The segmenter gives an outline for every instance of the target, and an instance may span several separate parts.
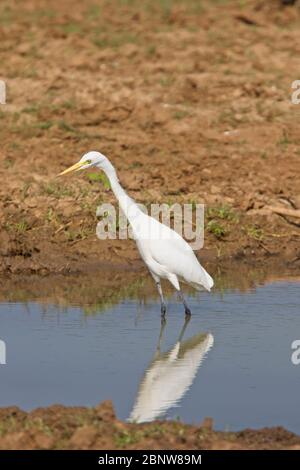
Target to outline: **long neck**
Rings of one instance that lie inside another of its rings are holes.
[[[102,168],[109,180],[111,186],[112,192],[113,190],[115,196],[119,203],[120,207],[130,223],[137,215],[141,213],[141,211],[133,200],[128,196],[126,192],[121,185],[117,176],[117,174],[112,164],[108,160]]]

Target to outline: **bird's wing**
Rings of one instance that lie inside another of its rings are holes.
[[[213,280],[201,265],[195,255],[189,244],[175,231],[151,217],[147,216],[144,227],[143,236],[138,240],[141,245],[146,244],[150,254],[155,261],[166,268],[171,273],[175,274],[188,283],[204,286],[209,291],[213,285]]]

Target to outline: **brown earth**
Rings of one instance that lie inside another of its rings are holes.
[[[108,1],[2,0],[0,7],[0,79],[7,83],[7,105],[0,105],[0,224],[0,272],[5,276],[1,279],[0,298],[14,300],[40,298],[41,289],[49,301],[63,304],[71,301],[87,303],[90,289],[100,286],[98,302],[104,307],[140,290],[153,288],[145,274],[135,275],[142,265],[133,242],[125,240],[99,241],[95,236],[96,208],[101,202],[115,202],[106,181],[92,172],[57,180],[56,175],[90,149],[99,150],[111,158],[118,171],[121,182],[132,197],[148,205],[152,202],[202,202],[206,204],[205,246],[200,255],[221,286],[228,266],[237,266],[230,274],[239,279],[239,289],[248,289],[256,279],[264,283],[270,269],[299,275],[300,197],[299,106],[291,104],[291,83],[299,78],[300,6],[282,8],[277,0],[213,1],[206,0]],[[281,428],[225,433],[213,432],[209,419],[201,426],[190,426],[177,422],[157,422],[145,425],[125,424],[115,418],[111,405],[107,404],[91,409],[57,406],[36,410],[28,414],[16,408],[0,409],[0,448],[219,448],[300,448],[300,438]],[[62,274],[72,273],[69,289],[63,289]],[[75,273],[88,272],[84,282]]]
[[[212,419],[206,418],[201,425],[186,425],[178,421],[174,422],[158,421],[147,424],[124,423],[116,419],[111,402],[104,402],[94,408],[74,407],[67,407],[56,405],[46,408],[40,408],[28,413],[14,407],[0,409],[0,449],[136,449],[211,449],[215,450],[264,449],[283,449],[300,450],[300,437],[280,427],[255,430],[248,429],[238,432],[218,432],[213,430]]]
[[[109,308],[125,300],[133,299],[141,303],[147,303],[149,299],[158,299],[157,289],[152,279],[146,271],[130,269],[124,270],[117,266],[113,269],[102,266],[101,272],[62,274],[54,274],[42,276],[38,274],[29,275],[10,275],[2,278],[0,285],[0,302],[38,302],[44,305],[55,305],[59,307],[67,307],[71,305],[80,306],[88,314],[93,314]],[[278,273],[275,269],[278,265],[267,264],[262,267],[245,265],[236,262],[220,267],[208,264],[209,270],[213,274],[216,290],[220,292],[228,290],[237,290],[243,293],[252,290],[261,285],[282,280],[299,281],[300,277],[296,270],[282,270]],[[166,297],[174,295],[174,290],[167,281],[163,282],[163,289]],[[186,286],[190,296],[197,295],[195,290]],[[158,303],[157,316],[160,319],[160,309]]]
[[[105,264],[137,268],[141,263],[133,242],[124,240],[100,241],[95,236],[96,208],[101,202],[113,202],[114,198],[103,177],[88,173],[57,180],[57,173],[78,160],[83,153],[91,149],[98,149],[110,157],[125,188],[138,202],[204,202],[206,206],[205,248],[200,252],[203,260],[222,265],[228,260],[237,259],[241,263],[282,263],[299,271],[300,261],[299,241],[300,169],[298,120],[300,107],[291,103],[291,83],[299,77],[300,6],[282,8],[277,1],[172,1],[86,1],[30,0],[23,2],[3,0],[0,7],[0,78],[7,83],[7,105],[0,105],[0,205],[1,221],[0,244],[0,273],[49,273],[99,270]],[[273,206],[292,210],[292,216],[273,212]]]

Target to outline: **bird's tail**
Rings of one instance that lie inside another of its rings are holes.
[[[207,291],[210,291],[214,284],[214,282],[212,278],[205,269],[201,266],[200,265],[200,269],[197,273],[197,277],[192,283],[193,287],[197,289],[198,290],[202,290],[204,286]]]

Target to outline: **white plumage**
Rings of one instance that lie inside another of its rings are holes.
[[[113,191],[119,203],[131,226],[134,238],[141,256],[148,268],[156,283],[161,300],[161,311],[164,316],[166,309],[160,282],[160,279],[167,279],[177,290],[184,305],[186,314],[190,315],[190,311],[181,291],[179,282],[182,281],[193,286],[197,289],[204,288],[209,291],[213,286],[213,280],[211,277],[200,264],[189,244],[175,231],[144,213],[133,200],[129,197],[120,184],[115,170],[113,166],[105,156],[98,152],[92,151],[84,155],[79,162],[61,173],[61,175],[68,173],[72,171],[77,171],[92,167],[97,167],[105,172],[110,182]]]
[[[160,417],[171,407],[176,406],[183,397],[192,384],[199,368],[214,343],[214,337],[209,333],[207,334],[199,334],[187,340],[182,342],[181,337],[172,349],[165,353],[160,353],[160,344],[153,361],[147,369],[139,387],[137,397],[132,411],[130,417],[130,421],[139,422],[137,423],[151,421]]]

